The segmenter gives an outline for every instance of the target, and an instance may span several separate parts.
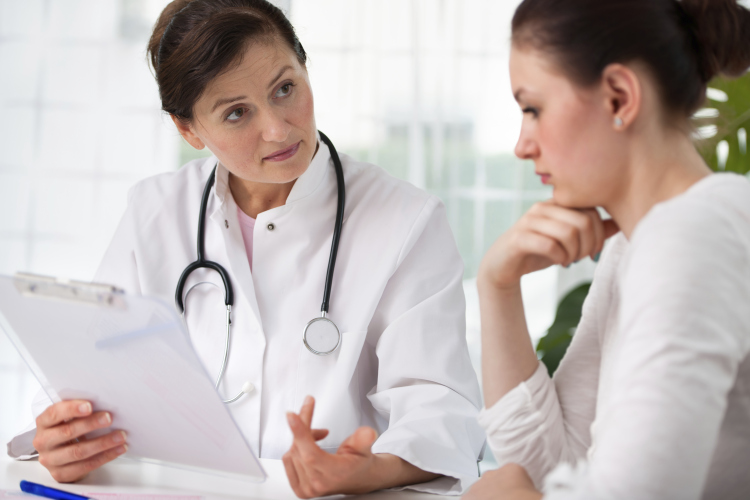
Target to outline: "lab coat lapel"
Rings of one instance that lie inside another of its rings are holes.
[[[262,321],[258,305],[254,284],[242,235],[237,216],[237,206],[234,201],[228,186],[228,172],[220,163],[217,167],[214,194],[215,208],[210,217],[212,223],[218,227],[223,237],[231,270],[232,284],[235,290],[240,287],[259,326],[262,331]]]

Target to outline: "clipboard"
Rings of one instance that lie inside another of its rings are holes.
[[[18,274],[14,277],[0,275],[0,325],[53,402],[69,399],[91,400],[94,410],[111,411],[113,418],[112,428],[128,432],[128,452],[122,457],[253,482],[264,482],[266,474],[215,388],[193,348],[183,322],[172,306],[156,298],[128,295],[112,286],[63,280],[27,274]],[[88,435],[94,437],[112,430],[97,431]]]

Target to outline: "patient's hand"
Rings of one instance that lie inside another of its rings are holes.
[[[289,481],[296,495],[301,498],[310,498],[335,494],[362,494],[381,489],[429,481],[440,476],[422,470],[394,455],[388,454],[373,454],[371,448],[377,437],[376,431],[369,427],[361,427],[345,440],[334,454],[323,451],[315,442],[328,436],[328,429],[310,429],[314,407],[314,399],[308,396],[299,414],[291,413],[286,414],[294,437],[294,441],[289,451],[282,457]]]
[[[542,495],[534,486],[526,471],[522,466],[515,464],[507,464],[499,469],[486,472],[479,481],[474,484],[467,494],[463,496],[461,500],[540,500]]]
[[[36,420],[36,434],[32,444],[39,454],[39,463],[48,469],[53,478],[59,482],[71,482],[79,480],[91,471],[127,452],[125,431],[114,431],[94,439],[86,439],[84,435],[95,430],[111,427],[112,417],[108,412],[100,412],[92,413],[92,403],[81,400],[68,400],[51,405]]]

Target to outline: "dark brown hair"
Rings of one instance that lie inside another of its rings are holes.
[[[303,66],[306,62],[306,53],[296,35],[293,27],[280,9],[265,0],[173,0],[162,12],[155,26],[148,45],[148,54],[158,85],[163,110],[184,121],[190,121],[193,117],[193,107],[204,91],[209,82],[240,61],[248,44],[255,41],[272,43],[280,41],[289,47]]]
[[[704,103],[707,83],[717,75],[740,76],[750,65],[750,12],[738,4],[737,0],[524,0],[517,9],[512,22],[513,42],[521,46],[526,45],[549,52],[563,72],[576,83],[587,86],[598,82],[605,67],[611,63],[644,62],[660,86],[662,100],[667,110],[680,116],[690,116]]]

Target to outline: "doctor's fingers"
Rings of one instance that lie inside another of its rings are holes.
[[[287,476],[291,487],[297,496],[299,497],[300,495],[298,491],[300,487],[300,483],[298,475],[292,459],[290,453],[287,453],[282,456],[282,462],[284,465]]]
[[[37,417],[36,422],[37,428],[45,428],[54,426],[66,421],[90,415],[92,412],[92,406],[90,402],[83,400],[68,400],[56,403],[48,407]]]
[[[82,461],[77,462],[58,467],[47,467],[51,475],[57,482],[65,483],[77,481],[83,478],[90,472],[113,460],[123,454],[127,451],[127,445],[120,445]]]
[[[95,430],[109,427],[112,422],[111,415],[107,412],[98,412],[84,418],[75,418],[69,421],[50,427],[38,427],[33,443],[36,450],[40,452],[50,450],[84,435]]]
[[[326,429],[312,429],[312,434],[313,438],[315,441],[319,441],[323,439],[328,436],[330,430]]]
[[[370,455],[372,446],[377,439],[378,435],[376,430],[367,426],[357,428],[354,433],[347,437],[339,447],[337,453],[353,453],[360,455]]]
[[[323,465],[329,462],[326,460],[316,460],[312,461],[303,459],[299,455],[292,452],[288,458],[296,475],[297,481],[293,489],[296,495],[300,498],[312,498],[324,496],[334,493],[334,490],[327,476],[326,471],[330,469],[330,465]]]
[[[288,422],[293,435],[293,442],[290,451],[294,453],[296,450],[305,460],[309,459],[314,460],[324,454],[325,454],[316,443],[312,430],[302,422],[300,416],[290,411],[287,415]]]
[[[126,435],[124,431],[116,431],[106,435],[56,448],[52,450],[40,453],[39,462],[48,469],[51,467],[58,467],[77,462],[90,458],[103,452],[126,443]]]
[[[299,413],[299,416],[302,421],[307,427],[311,427],[311,423],[314,411],[315,405],[315,399],[311,396],[307,395],[305,398],[302,406]]]

